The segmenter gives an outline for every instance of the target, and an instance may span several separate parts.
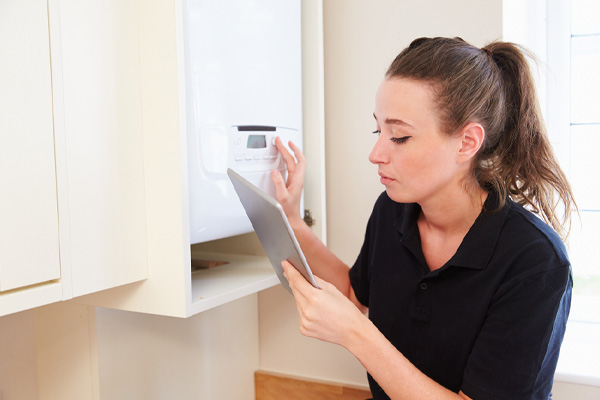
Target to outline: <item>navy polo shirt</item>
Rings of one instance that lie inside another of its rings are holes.
[[[521,206],[509,200],[501,211],[495,213],[483,211],[470,229],[453,257],[441,268],[430,272],[422,252],[417,221],[420,211],[420,205],[395,203],[384,192],[377,201],[368,224],[364,243],[356,262],[350,271],[350,280],[358,300],[369,309],[369,318],[395,347],[420,370],[435,381],[454,392],[462,391],[475,400],[492,399],[548,399],[569,311],[572,283],[570,265],[563,242],[549,226]],[[369,380],[374,400],[389,398],[370,375]],[[483,210],[494,210],[497,204],[497,196],[489,194]]]

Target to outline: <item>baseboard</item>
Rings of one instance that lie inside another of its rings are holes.
[[[315,400],[363,400],[371,398],[371,393],[367,388],[337,383],[295,377],[264,371],[257,371],[255,374],[255,400],[304,400],[308,399]]]

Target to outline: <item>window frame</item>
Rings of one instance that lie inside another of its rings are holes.
[[[503,40],[519,43],[536,55],[538,63],[532,63],[541,106],[551,143],[559,161],[568,177],[571,164],[570,116],[571,94],[571,0],[503,0]],[[586,314],[600,309],[600,296],[596,299],[584,299],[574,293],[570,315],[555,378],[558,381],[596,386],[600,386],[600,364],[597,360],[600,350],[600,317],[595,323],[593,316],[586,317]],[[581,222],[576,213],[572,218],[573,227]]]

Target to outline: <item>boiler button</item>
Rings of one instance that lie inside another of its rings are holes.
[[[244,159],[249,161],[253,159],[251,155],[247,155],[244,157],[246,158]]]
[[[261,160],[261,156],[254,156],[254,159],[257,160]]]
[[[243,155],[236,155],[235,157],[235,161],[242,161],[244,159]]]

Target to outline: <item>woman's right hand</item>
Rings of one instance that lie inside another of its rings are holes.
[[[288,144],[294,155],[291,154],[283,144],[280,138],[276,137],[275,144],[277,149],[281,155],[287,167],[287,182],[278,170],[271,171],[271,177],[276,189],[276,199],[281,205],[292,226],[302,220],[302,217],[300,208],[302,191],[304,183],[306,160],[300,148],[290,141]]]

